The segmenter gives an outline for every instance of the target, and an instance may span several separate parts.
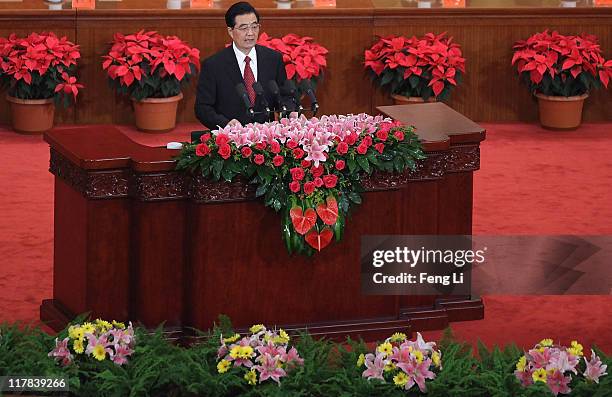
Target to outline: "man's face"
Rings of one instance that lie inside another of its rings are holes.
[[[235,17],[235,24],[233,28],[228,28],[228,33],[236,45],[238,49],[247,54],[255,45],[257,41],[259,32],[259,26],[256,15],[253,13],[249,14],[239,15]]]

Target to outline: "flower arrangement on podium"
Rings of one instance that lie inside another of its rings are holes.
[[[30,33],[27,37],[18,37],[15,33],[6,38],[0,37],[0,83],[8,87],[8,94],[7,99],[10,103],[13,129],[19,132],[32,133],[38,133],[50,130],[53,126],[55,104],[62,104],[67,107],[72,100],[76,100],[79,89],[84,88],[82,84],[77,83],[76,73],[77,61],[80,57],[79,46],[71,42],[65,37],[58,38],[53,32]]]
[[[134,352],[135,339],[134,331],[130,323],[126,328],[125,324],[114,321],[110,322],[98,319],[94,322],[86,322],[82,324],[74,324],[69,327],[67,336],[60,340],[56,337],[54,349],[48,353],[48,357],[53,357],[59,364],[65,367],[75,363],[78,358],[96,360],[92,362],[100,362],[109,360],[115,364],[120,366],[127,363],[129,358]]]
[[[289,347],[290,337],[284,329],[276,330],[269,330],[261,324],[251,326],[249,335],[242,337],[239,333],[228,337],[220,336],[220,346],[217,353],[218,362],[217,367],[218,373],[226,373],[235,374],[251,385],[271,380],[280,385],[281,379],[298,366],[302,366],[304,362],[295,347]]]
[[[303,36],[299,36],[295,34],[288,34],[280,38],[275,38],[268,36],[265,32],[260,35],[258,40],[258,44],[268,47],[281,53],[283,57],[287,78],[294,81],[300,91],[304,80],[309,81],[314,90],[322,77],[327,66],[326,55],[328,51],[326,48],[314,42],[313,37]]]
[[[396,333],[377,346],[374,353],[360,354],[357,364],[358,367],[366,367],[361,376],[370,380],[377,379],[383,382],[391,382],[408,392],[416,385],[421,392],[427,392],[426,381],[435,379],[437,374],[442,370],[442,353],[436,346],[436,342],[426,342],[418,332],[416,341],[409,341],[404,333]]]
[[[347,215],[351,205],[361,203],[361,177],[376,170],[386,172],[402,172],[416,167],[416,161],[424,158],[418,138],[411,127],[403,126],[387,118],[362,114],[345,116],[325,116],[308,120],[304,118],[282,119],[278,122],[240,126],[230,126],[202,135],[199,142],[184,145],[178,159],[177,168],[194,172],[201,172],[204,177],[231,182],[237,176],[257,185],[256,196],[264,198],[265,205],[281,212],[282,234],[289,253],[295,252],[308,255],[321,250],[330,244],[333,238],[340,242],[343,235]]]
[[[370,48],[365,51],[365,68],[370,74],[374,82],[379,85],[382,89],[389,90],[392,96],[398,103],[443,100],[448,98],[453,88],[460,84],[465,73],[465,63],[460,46],[444,33],[438,35],[428,33],[421,37],[388,36],[379,38]]]
[[[103,56],[104,60],[102,66],[106,70],[111,86],[116,89],[118,93],[128,95],[133,102],[137,129],[145,131],[160,132],[169,131],[175,127],[177,106],[182,97],[181,86],[186,85],[193,76],[200,70],[200,51],[196,48],[192,48],[176,36],[164,36],[154,31],[146,32],[142,30],[134,34],[126,35],[115,33],[109,52]]]
[[[612,60],[605,60],[596,37],[592,35],[568,36],[553,32],[544,31],[531,36],[526,40],[517,42],[514,46],[512,65],[516,65],[521,80],[528,86],[531,93],[537,97],[539,105],[540,123],[546,127],[565,129],[577,128],[580,124],[583,104],[592,89],[596,88],[607,87],[612,75]]]
[[[560,394],[570,394],[572,390],[570,386],[575,387],[581,382],[599,383],[600,378],[606,374],[607,367],[592,349],[589,361],[584,355],[582,345],[576,341],[572,341],[570,347],[554,345],[552,339],[544,339],[520,358],[516,365],[515,375],[522,385],[526,387],[535,384],[545,384],[555,397]]]

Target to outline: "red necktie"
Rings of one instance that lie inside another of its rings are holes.
[[[255,83],[255,78],[252,70],[250,66],[250,57],[246,55],[245,59],[245,63],[246,63],[244,71],[244,81],[246,86],[246,90],[250,100],[253,105],[255,104],[255,100],[256,96],[255,92],[253,88],[253,84]]]

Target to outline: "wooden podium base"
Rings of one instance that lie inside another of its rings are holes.
[[[387,318],[371,319],[356,321],[342,321],[318,324],[280,325],[280,327],[293,334],[305,331],[315,338],[325,338],[335,341],[342,342],[348,337],[355,339],[360,337],[367,341],[382,340],[397,332],[402,332],[410,337],[415,331],[438,330],[448,327],[451,322],[458,321],[478,320],[484,318],[484,306],[481,299],[447,301],[442,299],[437,301],[435,307],[429,310],[419,308],[402,310],[398,319]],[[47,325],[56,331],[63,329],[76,315],[71,313],[59,301],[52,299],[43,300],[40,309],[40,319]],[[193,335],[193,331],[189,328],[167,327],[165,331],[167,337],[174,339],[189,340]]]

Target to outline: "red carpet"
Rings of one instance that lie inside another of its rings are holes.
[[[481,170],[475,173],[474,234],[566,234],[587,235],[612,234],[612,124],[588,124],[573,132],[554,132],[543,130],[534,125],[516,124],[484,124],[488,131],[487,139],[481,147]],[[53,178],[48,171],[49,149],[39,136],[25,136],[0,128],[0,156],[2,167],[0,175],[0,258],[0,321],[37,321],[40,301],[52,296]],[[515,342],[527,348],[547,336],[565,344],[575,338],[588,345],[595,343],[608,353],[612,353],[612,296],[485,296],[486,320],[454,323],[453,328],[459,338],[474,342],[479,338],[489,345]],[[157,135],[142,134],[129,127],[121,127],[134,141],[153,146],[188,139],[189,131],[200,127],[193,124],[181,126],[171,134]],[[440,332],[427,332],[426,337],[437,338]]]

